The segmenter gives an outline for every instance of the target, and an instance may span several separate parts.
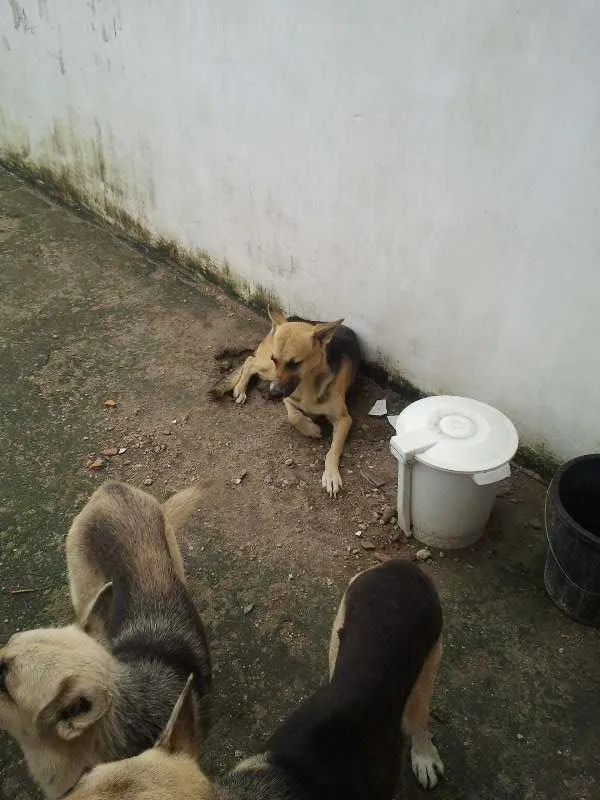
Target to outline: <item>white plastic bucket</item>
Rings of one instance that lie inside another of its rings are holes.
[[[469,398],[439,396],[424,399],[410,405],[400,415],[396,423],[396,435],[391,438],[390,448],[398,463],[398,488],[397,509],[399,525],[404,532],[414,535],[420,542],[443,549],[458,549],[473,544],[483,533],[495,501],[499,482],[510,476],[510,461],[518,447],[518,434],[509,419],[492,407]]]

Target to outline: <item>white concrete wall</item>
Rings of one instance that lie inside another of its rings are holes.
[[[345,315],[362,335],[369,352],[425,390],[468,394],[496,405],[512,417],[526,443],[546,445],[563,457],[600,448],[600,4],[595,0],[260,0],[53,0],[11,0],[0,5],[0,152],[69,176],[96,210],[121,208],[158,236],[173,239],[189,250],[204,249],[240,277],[273,290],[291,310],[323,318]]]

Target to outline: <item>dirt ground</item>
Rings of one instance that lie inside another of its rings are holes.
[[[377,516],[395,499],[396,464],[389,452],[390,426],[366,413],[384,391],[365,377],[350,408],[355,422],[342,463],[345,492],[334,502],[321,490],[320,479],[327,443],[304,439],[288,426],[282,407],[252,392],[245,407],[208,401],[206,391],[220,369],[213,356],[222,344],[256,343],[268,327],[262,318],[202,281],[190,281],[173,266],[152,259],[0,170],[0,449],[0,642],[18,630],[70,620],[63,542],[70,520],[96,486],[108,477],[130,481],[161,498],[199,478],[212,477],[213,483],[185,534],[183,546],[191,586],[209,630],[215,668],[213,730],[202,762],[210,774],[219,775],[239,757],[252,752],[293,706],[325,680],[329,629],[343,588],[357,570],[393,555],[412,556],[419,546]],[[599,798],[600,634],[569,621],[549,601],[544,590],[543,483],[515,467],[480,544],[464,552],[434,554],[426,569],[439,585],[446,616],[446,649],[434,704],[433,730],[448,773],[435,794],[440,800],[585,799]],[[16,746],[0,733],[0,796],[8,800],[37,798]],[[85,468],[87,461],[106,447],[125,448],[96,473]],[[426,796],[408,774],[406,798]],[[407,400],[388,391],[388,405],[397,412]],[[107,398],[118,401],[115,410],[104,407]]]

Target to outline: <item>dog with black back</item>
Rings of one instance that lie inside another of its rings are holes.
[[[216,784],[205,777],[190,754],[190,734],[194,729],[194,708],[185,689],[157,745],[136,758],[97,767],[79,781],[69,800],[271,800],[388,800],[405,796],[402,787],[397,795],[404,734],[411,736],[413,770],[422,784],[432,789],[444,768],[427,732],[427,714],[435,673],[441,653],[442,613],[438,595],[430,579],[417,566],[405,561],[393,560],[359,574],[348,587],[334,623],[330,647],[331,680],[290,714],[269,740],[263,752],[242,762]],[[420,763],[415,771],[415,745]]]
[[[208,728],[211,661],[203,623],[188,591],[176,534],[197,506],[201,495],[195,488],[180,491],[162,505],[145,492],[123,483],[109,482],[97,489],[72,524],[66,540],[69,581],[76,622],[65,627],[39,629],[14,634],[0,650],[0,726],[19,742],[30,772],[48,799],[63,797],[76,785],[82,775],[97,764],[135,756],[153,744],[165,726],[190,673],[195,675],[189,696],[195,724],[188,732],[188,749],[196,752]]]
[[[333,426],[332,442],[325,459],[322,484],[330,496],[335,497],[343,486],[339,470],[339,463],[352,422],[346,403],[346,397],[357,376],[361,360],[360,348],[356,334],[339,320],[332,322],[315,322],[292,316],[286,319],[281,313],[269,310],[272,326],[269,333],[239,368],[211,388],[211,395],[218,399],[231,391],[237,404],[245,403],[250,382],[256,376],[270,383],[269,389],[272,399],[282,399],[287,411],[288,421],[303,435],[314,438],[321,437],[322,431],[318,422],[323,418]]]

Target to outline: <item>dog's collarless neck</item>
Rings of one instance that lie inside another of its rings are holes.
[[[86,767],[80,774],[74,783],[65,792],[58,796],[56,800],[63,800],[71,795],[76,788],[83,777],[85,775],[91,771],[91,767]]]

